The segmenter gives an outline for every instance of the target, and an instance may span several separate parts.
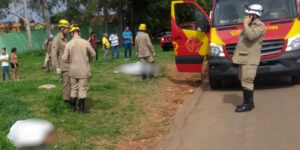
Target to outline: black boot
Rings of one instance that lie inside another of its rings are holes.
[[[245,90],[243,91],[244,95],[244,101],[242,105],[238,106],[237,107],[235,111],[237,112],[241,112],[252,111],[250,110],[254,109],[253,95],[253,91]]]
[[[243,90],[243,99],[244,99],[242,104],[237,106],[237,108],[241,108],[244,104],[245,106],[247,99],[246,101],[247,94],[247,90]]]
[[[255,107],[255,105],[253,99],[253,95],[254,91],[252,91],[246,90],[246,94],[247,92],[246,96],[247,94],[249,98],[249,103],[252,107],[253,110]]]
[[[239,107],[241,107],[244,103],[245,104],[246,101],[251,105],[252,105],[253,109],[255,108],[254,102],[253,99],[253,91],[247,90],[243,90],[244,96],[244,98],[249,98],[245,101],[245,99],[243,103],[243,104],[238,106]]]
[[[84,114],[85,114],[89,113],[87,109],[85,107],[85,99],[79,99],[79,113]]]
[[[70,103],[71,110],[74,112],[76,111],[76,108],[77,98],[71,98]]]
[[[146,80],[147,79],[147,75],[146,74],[142,74],[142,80]]]

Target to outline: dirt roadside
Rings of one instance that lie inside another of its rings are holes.
[[[187,100],[194,99],[200,95],[201,95],[202,91],[200,87],[202,80],[201,74],[189,73],[179,73],[174,65],[170,65],[167,69],[167,78],[163,81],[162,86],[155,89],[154,96],[158,101],[145,101],[142,105],[146,111],[145,117],[141,118],[133,127],[139,130],[140,134],[132,137],[123,137],[117,145],[115,150],[148,150],[153,149],[154,145],[166,136],[172,128],[179,126],[174,122],[175,118],[180,117],[184,120],[184,117],[188,112],[190,108],[194,106],[197,101],[189,101]]]

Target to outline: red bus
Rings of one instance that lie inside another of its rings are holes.
[[[266,26],[267,31],[264,38],[260,65],[258,69],[257,76],[291,76],[293,82],[298,82],[300,73],[300,20],[298,0],[214,0],[213,7],[210,17],[195,1],[189,0],[178,0],[172,1],[171,8],[172,37],[177,69],[180,72],[202,72],[202,62],[207,59],[209,66],[209,81],[212,89],[221,88],[223,79],[238,78],[238,67],[232,63],[232,58],[243,24],[245,5],[257,3],[262,5],[264,9],[261,19]],[[195,22],[195,28],[181,26],[187,22]]]

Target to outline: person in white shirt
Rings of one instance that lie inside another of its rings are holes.
[[[5,81],[5,75],[7,74],[9,80],[11,80],[9,65],[8,60],[9,62],[9,56],[6,52],[6,48],[2,48],[2,52],[0,56],[0,59],[2,63],[2,69],[3,81]]]
[[[119,59],[119,39],[117,34],[115,33],[117,32],[114,32],[110,35],[109,40],[111,44],[111,48],[112,52],[111,58],[114,59],[114,53],[116,52],[117,55],[116,58]]]

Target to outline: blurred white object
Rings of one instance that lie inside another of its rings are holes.
[[[50,84],[47,84],[39,86],[39,89],[51,89],[56,88],[56,85]]]
[[[44,120],[34,119],[27,119],[29,120],[24,120],[18,121],[10,128],[10,132],[7,136],[8,139],[11,140],[14,145],[18,148],[22,148],[38,146],[42,145],[46,139],[48,135],[54,131],[54,126],[49,122]]]
[[[126,64],[118,67],[114,72],[117,73],[121,73],[133,75],[137,75],[155,73],[159,73],[163,71],[163,69],[162,68],[157,66],[153,64],[146,64],[139,62],[135,62],[137,63]]]

